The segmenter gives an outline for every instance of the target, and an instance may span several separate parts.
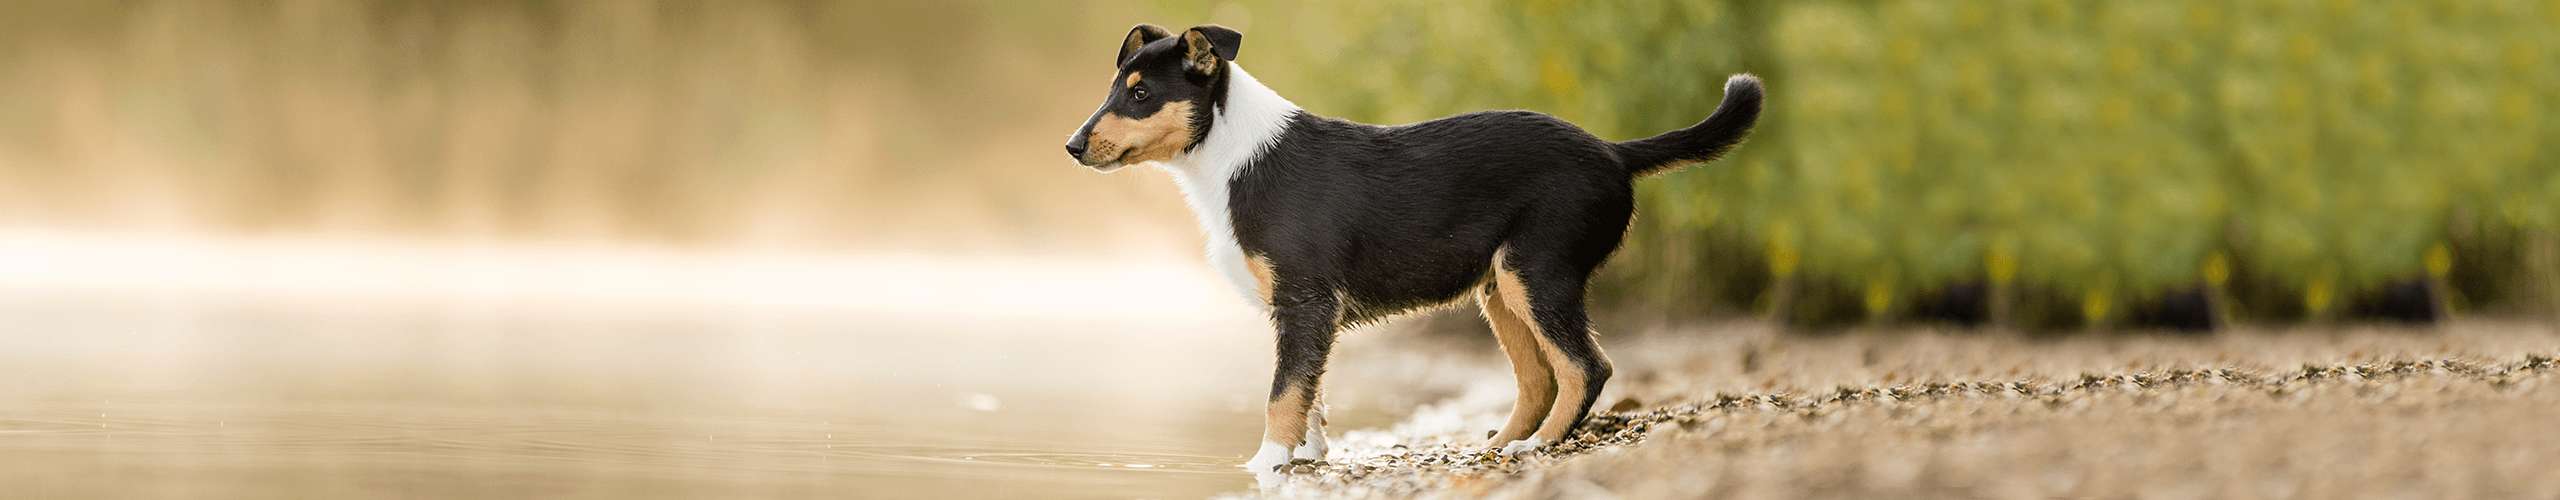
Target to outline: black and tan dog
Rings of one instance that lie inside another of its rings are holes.
[[[1115,71],[1103,104],[1071,137],[1064,148],[1082,164],[1108,172],[1128,164],[1153,163],[1172,174],[1208,236],[1208,258],[1216,268],[1267,311],[1277,331],[1277,358],[1262,446],[1246,467],[1264,475],[1290,459],[1325,457],[1319,384],[1338,329],[1473,295],[1517,374],[1519,394],[1508,422],[1492,439],[1506,453],[1522,453],[1559,440],[1582,421],[1613,371],[1584,312],[1587,281],[1620,244],[1633,213],[1633,179],[1686,163],[1712,160],[1744,139],[1759,114],[1763,95],[1757,78],[1740,74],[1727,79],[1720,106],[1700,124],[1645,139],[1609,143],[1557,118],[1526,111],[1482,112],[1393,127],[1365,125],[1306,113],[1235,65],[1242,34],[1219,25],[1199,26],[1178,34],[1151,24],[1131,29],[1114,58]]]

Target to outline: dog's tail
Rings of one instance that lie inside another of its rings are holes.
[[[1754,125],[1761,110],[1763,97],[1761,81],[1751,74],[1735,74],[1726,81],[1722,101],[1711,115],[1696,125],[1647,138],[1615,144],[1616,150],[1631,175],[1642,176],[1667,170],[1671,167],[1693,161],[1702,162],[1714,160],[1744,140]]]

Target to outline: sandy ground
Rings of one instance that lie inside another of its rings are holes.
[[[1444,402],[1423,407],[1394,428],[1337,432],[1332,461],[1295,464],[1284,483],[1256,493],[1277,497],[1438,496],[1530,498],[2560,498],[2560,391],[2552,388],[2560,334],[2542,323],[2470,321],[2434,328],[2342,327],[2234,331],[2208,336],[2101,334],[2038,339],[2009,334],[1904,330],[1785,336],[1753,323],[1669,328],[1604,339],[1621,369],[1598,414],[1569,441],[1529,457],[1505,458],[1485,451],[1482,441],[1509,406],[1509,387],[1480,384]],[[1466,358],[1486,371],[1503,370],[1479,356]]]

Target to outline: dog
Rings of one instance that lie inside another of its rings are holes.
[[[1153,164],[1172,175],[1206,235],[1208,262],[1268,315],[1276,332],[1276,357],[1261,445],[1244,467],[1266,478],[1292,459],[1325,459],[1321,380],[1338,331],[1405,312],[1472,298],[1480,307],[1515,373],[1519,391],[1509,419],[1488,444],[1516,456],[1559,441],[1584,420],[1612,373],[1612,363],[1599,346],[1584,306],[1587,283],[1630,230],[1634,179],[1719,157],[1746,138],[1761,111],[1762,83],[1749,73],[1730,76],[1717,109],[1696,125],[1635,141],[1609,142],[1553,116],[1527,111],[1479,112],[1400,126],[1366,125],[1307,113],[1236,65],[1243,34],[1223,26],[1203,25],[1178,33],[1143,23],[1130,30],[1120,44],[1108,93],[1098,109],[1069,137],[1064,149],[1082,165],[1107,173],[1131,164]]]

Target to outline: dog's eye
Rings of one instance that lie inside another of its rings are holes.
[[[1130,97],[1133,101],[1142,102],[1150,98],[1150,94],[1144,87],[1134,87],[1130,89]]]

